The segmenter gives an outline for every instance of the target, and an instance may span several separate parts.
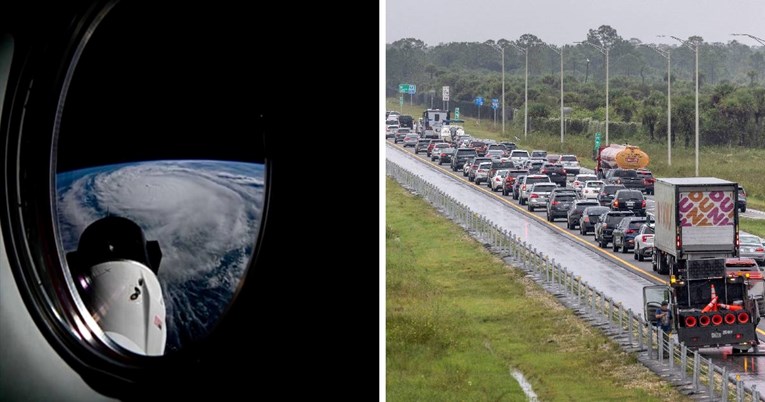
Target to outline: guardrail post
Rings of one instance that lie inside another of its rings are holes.
[[[649,326],[648,330],[647,343],[647,347],[649,358],[652,359],[654,358],[653,351],[653,340],[654,336],[653,335],[654,331],[653,327]]]
[[[618,332],[619,334],[623,333],[623,306],[621,302],[619,302],[618,305],[619,323],[619,327]]]
[[[759,401],[760,399],[759,391],[755,388],[757,388],[756,384],[753,384],[752,387],[752,397],[753,401]]]
[[[674,367],[674,351],[675,347],[674,342],[674,338],[669,337],[669,342],[668,346],[669,354],[669,368],[672,370]]]
[[[637,323],[638,340],[638,344],[640,351],[644,350],[643,339],[643,335],[644,327],[642,318],[639,318],[639,319]]]
[[[698,392],[699,388],[699,380],[700,360],[699,362],[700,356],[698,350],[694,350],[693,373],[693,387],[695,392]]]
[[[628,327],[627,331],[628,337],[628,342],[631,347],[633,346],[633,341],[632,324],[634,319],[634,315],[631,309],[632,308],[628,308],[627,312],[628,322],[627,320]]]
[[[721,396],[721,401],[723,402],[727,402],[728,398],[728,384],[729,380],[728,378],[727,367],[723,367],[722,370]]]
[[[681,380],[685,381],[687,377],[687,348],[684,343],[685,342],[681,342],[681,361],[680,363],[682,371],[681,372]]]
[[[664,348],[664,340],[665,334],[662,328],[657,327],[657,359],[659,360],[660,364],[663,364]]]
[[[710,397],[714,397],[714,372],[715,372],[711,357],[709,357],[708,360],[708,381],[709,393]]]

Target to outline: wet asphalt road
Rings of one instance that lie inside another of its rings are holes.
[[[558,219],[553,223],[546,221],[545,211],[530,212],[510,196],[504,196],[499,192],[493,192],[483,183],[479,186],[468,181],[461,171],[453,172],[448,165],[438,166],[423,153],[415,155],[412,148],[405,148],[386,140],[386,158],[414,173],[438,187],[475,211],[532,244],[537,250],[552,258],[570,271],[580,276],[595,288],[634,312],[642,313],[642,288],[647,285],[666,284],[667,276],[658,274],[652,270],[650,261],[639,262],[633,259],[633,253],[612,252],[610,247],[603,249],[598,247],[592,234],[581,236],[577,230],[566,229],[565,219]],[[716,364],[727,367],[729,373],[738,373],[748,385],[756,384],[758,389],[765,390],[765,356],[733,356],[729,347],[717,349],[701,349],[705,357],[711,357]],[[759,336],[764,345],[760,349],[765,353],[765,320],[762,320],[758,328]],[[653,208],[653,201],[646,203],[649,213]]]

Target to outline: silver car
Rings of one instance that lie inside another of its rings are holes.
[[[765,264],[765,250],[759,237],[751,234],[740,234],[739,237],[740,241],[739,250],[739,257],[752,258],[760,265]]]
[[[484,182],[488,180],[488,173],[491,168],[492,164],[491,162],[483,162],[479,164],[477,171],[476,169],[474,182],[477,184]]]
[[[546,208],[550,195],[553,189],[557,188],[557,184],[553,183],[537,183],[532,186],[531,190],[528,195],[528,210],[533,211],[537,208]]]

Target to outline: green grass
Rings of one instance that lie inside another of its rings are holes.
[[[756,235],[760,237],[765,238],[765,220],[759,219],[740,218],[740,230]]]
[[[669,401],[688,400],[667,383],[661,380],[599,331],[588,326],[519,270],[510,268],[467,235],[464,230],[439,215],[421,199],[408,193],[390,179],[386,179],[386,394],[389,401],[466,401],[470,400],[525,401],[526,397],[510,373],[511,369],[519,369],[542,401]]]
[[[762,159],[765,149],[744,148],[721,146],[719,147],[700,147],[699,158],[699,175],[716,177],[737,182],[743,185],[747,191],[748,207],[761,210],[765,208],[765,164]],[[552,153],[567,153],[579,155],[581,165],[593,169],[596,163],[592,160],[592,152],[594,144],[594,134],[565,136],[563,145],[560,141],[560,133],[531,132],[524,139],[523,130],[523,117],[522,112],[513,124],[506,120],[506,135],[501,134],[501,122],[497,122],[497,128],[493,128],[493,121],[482,119],[479,127],[475,118],[464,117],[466,132],[476,137],[503,140],[508,139],[517,143],[519,147],[527,150],[544,149]],[[687,149],[678,143],[672,146],[672,166],[668,166],[666,141],[649,143],[648,139],[627,139],[610,136],[610,143],[629,143],[640,146],[650,157],[649,167],[656,177],[690,177],[695,175],[695,150],[693,144]],[[404,104],[404,114],[410,114],[416,119],[421,116],[424,108],[421,104],[412,106]],[[387,110],[400,110],[397,99],[389,98],[386,105]],[[666,137],[666,133],[657,133],[658,141]],[[604,144],[606,133],[602,133]]]

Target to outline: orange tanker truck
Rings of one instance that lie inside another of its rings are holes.
[[[608,170],[616,168],[627,169],[636,169],[645,168],[649,163],[649,156],[637,146],[626,144],[612,144],[605,146],[599,146],[596,157],[597,165],[595,171],[599,178],[604,178]]]

